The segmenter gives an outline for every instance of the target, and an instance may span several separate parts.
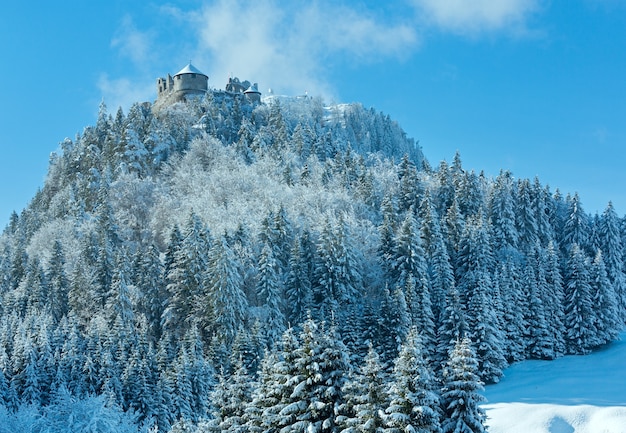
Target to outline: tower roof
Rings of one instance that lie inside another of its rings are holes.
[[[258,90],[258,85],[257,83],[253,83],[248,89],[244,91],[244,94],[249,94],[256,93],[260,94],[260,92]]]
[[[198,74],[206,76],[207,75],[203,73],[195,67],[190,63],[187,65],[177,73],[174,76],[185,74]]]

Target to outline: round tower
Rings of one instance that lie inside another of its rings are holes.
[[[250,86],[247,90],[244,91],[245,96],[249,99],[250,102],[255,103],[260,103],[261,97],[261,92],[258,91],[258,85],[259,84],[255,83],[254,84]]]
[[[208,91],[208,76],[203,73],[193,66],[190,61],[190,63],[173,76],[173,90],[179,98],[189,95],[201,95]]]

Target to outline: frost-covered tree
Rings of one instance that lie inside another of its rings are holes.
[[[287,316],[288,322],[294,325],[302,323],[306,318],[308,313],[312,308],[313,297],[312,286],[313,271],[312,267],[314,251],[313,246],[308,233],[304,233],[302,236],[295,239],[290,258],[285,284]]]
[[[288,328],[282,336],[280,344],[267,354],[261,363],[258,379],[252,392],[251,399],[245,410],[245,419],[248,430],[255,433],[267,431],[277,431],[289,423],[290,419],[283,416],[282,410],[294,401],[292,379],[297,373],[295,366],[295,360],[298,355],[296,351],[300,343],[292,328]]]
[[[384,426],[384,410],[387,405],[387,397],[385,386],[384,368],[375,349],[370,344],[368,352],[362,364],[357,371],[349,376],[342,390],[344,402],[339,408],[340,416],[338,420],[339,430],[344,433],[380,433]]]
[[[456,342],[454,349],[450,351],[447,365],[444,371],[441,399],[444,415],[442,423],[442,433],[482,433],[488,431],[485,425],[486,419],[485,410],[479,406],[484,401],[484,397],[479,393],[483,390],[483,385],[477,374],[478,363],[470,341],[467,337]]]
[[[533,191],[529,180],[525,179],[518,182],[517,195],[516,222],[517,233],[519,240],[519,246],[522,251],[527,252],[531,251],[539,241],[536,213],[533,203]]]
[[[602,253],[599,249],[591,266],[591,280],[592,300],[595,312],[594,316],[596,321],[595,326],[597,333],[598,344],[604,344],[617,339],[621,330],[621,319],[618,308],[618,302],[614,287],[608,276]]]
[[[259,259],[258,279],[256,289],[257,295],[265,310],[266,320],[266,332],[268,341],[272,344],[277,341],[285,329],[285,321],[283,303],[283,291],[282,282],[280,278],[278,264],[272,248],[266,243],[261,252]]]
[[[394,241],[395,247],[391,257],[392,279],[391,288],[403,288],[410,317],[413,322],[420,320],[432,322],[432,312],[430,296],[430,285],[427,272],[426,255],[413,208],[411,207],[407,212],[404,220]]]
[[[218,336],[226,342],[232,342],[237,330],[243,323],[247,315],[248,302],[242,287],[242,279],[238,266],[238,262],[224,236],[214,239],[209,253],[204,291],[201,296],[201,303],[205,308],[201,321],[206,332]]]
[[[212,419],[211,419],[209,431],[238,433],[247,431],[245,423],[245,414],[247,405],[251,398],[252,389],[253,383],[243,363],[239,361],[232,375],[227,376],[222,372],[218,377],[217,384],[210,394],[210,400],[213,406],[211,410]]]
[[[293,402],[282,409],[281,415],[286,418],[285,427],[289,430],[315,432],[336,432],[338,408],[342,401],[342,394],[341,390],[345,380],[349,366],[346,350],[343,345],[332,332],[319,327],[313,320],[307,320],[303,325],[303,330],[300,336],[300,345],[296,351],[297,355],[294,360],[296,375],[292,378],[293,390],[291,396]]]
[[[544,259],[538,250],[532,257],[529,257],[522,283],[524,288],[528,306],[526,310],[528,314],[524,321],[529,324],[527,337],[528,349],[531,357],[542,359],[552,359],[556,357],[552,335],[549,328],[547,306],[546,306],[551,300],[547,298],[548,284],[546,278],[546,270],[544,267]]]
[[[601,216],[598,229],[598,235],[600,243],[599,247],[602,252],[602,257],[606,267],[607,276],[612,284],[614,289],[618,304],[618,309],[620,313],[620,319],[626,323],[626,277],[624,273],[624,245],[621,236],[619,219],[610,201],[607,207]]]
[[[505,260],[496,270],[494,277],[494,283],[498,285],[502,300],[502,314],[503,349],[505,356],[509,362],[518,361],[524,359],[526,352],[527,341],[525,335],[527,327],[524,315],[524,295],[522,289],[522,279],[519,268],[512,260]]]
[[[352,242],[348,225],[343,217],[334,222],[328,217],[320,234],[314,271],[314,282],[313,287],[315,303],[320,309],[320,318],[332,319],[332,314],[339,312],[339,305],[353,302],[362,291],[362,283],[360,275],[360,264],[356,254],[356,250]]]
[[[398,433],[410,431],[414,432],[435,433],[441,432],[440,423],[440,403],[434,375],[428,364],[428,358],[421,341],[418,330],[414,326],[409,333],[395,362],[388,391],[389,397],[389,403],[385,415],[385,427],[383,431],[387,433]]]
[[[438,331],[437,348],[435,369],[438,371],[444,366],[447,361],[450,352],[454,347],[457,341],[467,333],[468,329],[467,319],[461,302],[460,295],[454,285],[446,295],[446,302],[442,317],[441,324]]]
[[[563,248],[571,248],[575,245],[584,251],[587,251],[589,245],[590,237],[589,216],[584,212],[580,198],[577,193],[572,197],[570,198],[567,204],[567,213],[563,229]]]
[[[596,345],[597,332],[593,307],[591,280],[586,257],[575,242],[572,246],[570,256],[567,265],[567,275],[565,283],[565,312],[566,342],[569,353],[587,353]]]

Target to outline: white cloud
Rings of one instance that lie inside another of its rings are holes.
[[[155,98],[155,85],[152,83],[139,83],[128,78],[122,78],[112,79],[106,74],[102,74],[99,79],[97,85],[107,106],[109,113],[115,113],[120,106],[127,113],[132,104],[136,102],[153,101]]]
[[[136,28],[131,17],[126,14],[123,18],[120,26],[111,42],[112,47],[119,49],[120,53],[130,59],[136,65],[142,65],[146,63],[152,50],[151,37],[149,33],[140,31]]]
[[[469,34],[473,35],[484,32],[502,31],[517,33],[526,32],[527,28],[526,23],[529,15],[538,10],[538,0],[411,0],[422,16],[443,30],[461,34]]]
[[[198,58],[210,59],[209,72],[211,84],[222,88],[231,72],[243,79],[258,81],[262,92],[271,87],[280,93],[297,94],[306,91],[327,96],[333,93],[325,71],[329,58],[338,55],[346,56],[360,62],[402,57],[419,43],[417,34],[412,25],[382,22],[374,17],[347,7],[329,2],[317,2],[297,8],[281,5],[271,0],[239,0],[233,1],[219,0],[190,15],[199,37]]]
[[[306,92],[332,99],[337,95],[331,83],[333,68],[337,65],[365,65],[376,62],[400,61],[413,55],[421,43],[420,36],[429,25],[434,25],[445,31],[465,35],[474,35],[489,31],[524,32],[529,16],[538,9],[538,0],[408,0],[393,7],[381,6],[355,6],[344,1],[318,0],[311,2],[282,2],[278,0],[211,0],[196,9],[188,10],[172,6],[162,6],[155,9],[159,16],[151,26],[144,24],[141,31],[130,16],[124,17],[110,45],[132,63],[125,77],[112,79],[105,75],[100,78],[99,85],[109,106],[128,108],[129,101],[154,100],[154,79],[167,73],[174,73],[190,59],[210,77],[209,85],[216,88],[223,88],[231,75],[259,83],[259,89],[265,94],[270,87],[278,93],[294,95]],[[138,84],[137,80],[147,80],[146,84]]]

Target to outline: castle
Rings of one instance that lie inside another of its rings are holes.
[[[191,62],[173,76],[169,74],[164,78],[157,78],[157,99],[154,105],[155,109],[177,102],[184,101],[191,97],[203,96],[209,91],[208,84],[209,77],[193,66]],[[225,89],[226,94],[238,95],[243,95],[250,103],[260,103],[261,97],[257,83],[251,84],[247,81],[240,82],[237,77],[229,79]]]

